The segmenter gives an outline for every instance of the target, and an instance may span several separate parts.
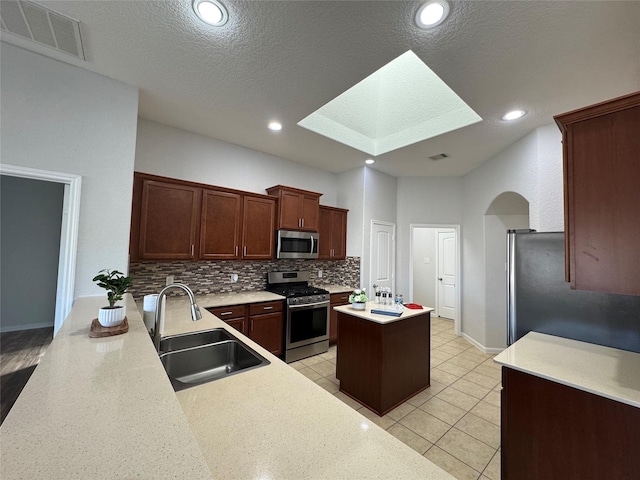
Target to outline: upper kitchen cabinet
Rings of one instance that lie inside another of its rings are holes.
[[[318,232],[319,212],[319,199],[322,194],[279,185],[267,189],[267,193],[278,197],[278,213],[277,228],[281,229]]]
[[[347,214],[348,210],[331,207],[319,206],[319,226],[318,230],[319,236],[318,255],[318,259],[331,260],[344,260],[346,257],[346,236]]]
[[[632,94],[554,117],[563,135],[565,210],[565,262],[567,280],[574,289],[606,292],[630,295],[640,295],[640,257],[638,248],[640,239],[640,91]]]
[[[132,224],[131,233],[131,247],[130,252],[132,260],[193,260],[198,255],[197,246],[200,217],[201,188],[136,177],[134,185]]]
[[[275,199],[267,198],[259,196],[245,195],[243,200],[242,245],[242,258],[255,260],[264,259],[273,259],[275,250],[274,239],[275,215]]]
[[[240,257],[242,226],[243,196],[238,194],[213,190],[204,190],[202,197],[201,236],[200,237],[200,258],[210,260],[234,260]]]

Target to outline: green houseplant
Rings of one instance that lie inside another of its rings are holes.
[[[126,313],[126,308],[122,305],[116,305],[116,302],[122,300],[124,295],[133,282],[131,278],[116,270],[102,269],[92,280],[98,284],[98,286],[107,290],[107,295],[109,306],[100,308],[98,318],[99,323],[104,327],[112,327],[117,326],[124,320]]]
[[[356,289],[351,293],[349,297],[349,301],[351,304],[353,309],[360,310],[365,310],[366,306],[366,302],[368,301],[368,297],[366,296],[365,289],[361,288],[362,289]]]

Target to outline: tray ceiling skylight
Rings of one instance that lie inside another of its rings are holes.
[[[481,117],[477,114],[425,64],[415,54],[409,50],[299,122],[298,125],[374,156],[380,155],[481,121]]]

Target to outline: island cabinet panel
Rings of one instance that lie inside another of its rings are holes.
[[[319,236],[319,252],[318,259],[331,260],[344,260],[346,257],[346,232],[347,214],[348,210],[331,207],[320,206],[319,213],[319,226],[318,230]]]
[[[197,258],[197,246],[200,221],[200,209],[201,189],[196,187],[149,180],[142,180],[136,184],[139,188],[139,213],[131,218],[139,219],[139,224],[131,230],[137,232],[137,249],[134,248],[136,242],[132,242],[133,257],[141,259],[170,260],[193,260]]]
[[[262,259],[273,259],[275,254],[274,236],[275,220],[275,200],[261,197],[257,197],[245,195],[243,205],[242,234],[242,258],[255,260]]]
[[[338,293],[330,295],[330,316],[329,339],[330,344],[334,344],[337,343],[338,335],[338,312],[333,309],[337,306],[348,305],[350,301],[348,301],[350,293],[346,292],[347,293]]]
[[[574,289],[633,295],[640,295],[640,256],[638,252],[638,240],[640,236],[640,187],[640,92],[557,116],[555,119],[563,134],[563,146],[565,193],[565,246],[566,278]]]
[[[337,377],[340,381],[340,390],[379,415],[384,415],[413,396],[430,386],[430,313],[382,324],[344,313],[338,311]]]
[[[268,195],[273,195],[278,197],[278,210],[277,229],[283,229],[301,231],[311,231],[315,232],[318,230],[319,216],[319,199],[322,194],[279,185],[267,189]]]
[[[202,200],[201,236],[200,241],[200,258],[210,260],[233,260],[240,258],[240,247],[242,228],[242,220],[243,198],[238,194],[212,190],[204,190]]]
[[[629,405],[503,366],[501,418],[502,480],[563,480],[567,479],[596,480],[608,479],[629,480],[640,479],[640,408]]]
[[[247,335],[254,341],[275,355],[281,355],[283,350],[283,305],[282,301],[276,301],[251,304],[250,306],[249,323]]]

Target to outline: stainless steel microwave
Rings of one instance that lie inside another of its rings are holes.
[[[276,253],[276,258],[291,259],[314,259],[318,258],[318,242],[319,238],[318,233],[310,232],[304,232],[284,230],[277,230]]]

